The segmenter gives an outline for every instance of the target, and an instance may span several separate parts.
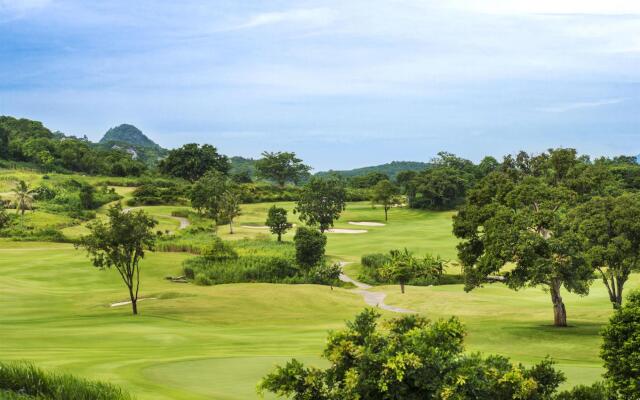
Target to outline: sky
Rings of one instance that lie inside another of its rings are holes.
[[[210,143],[225,154],[258,157],[262,151],[294,151],[316,170],[344,169],[399,160],[428,161],[441,149],[475,161],[489,154],[498,157],[521,150],[539,152],[551,147],[572,147],[592,156],[640,154],[640,2],[636,0],[338,0],[318,1],[296,0],[180,0],[91,1],[77,0],[0,0],[0,114],[39,120],[51,129],[99,140],[106,130],[122,123],[134,124],[163,147],[173,148],[189,142]]]

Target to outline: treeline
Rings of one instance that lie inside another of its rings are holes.
[[[112,149],[106,149],[92,143],[85,138],[78,138],[58,133],[53,133],[39,122],[26,119],[18,119],[7,116],[0,116],[0,158],[8,161],[31,164],[47,172],[77,172],[95,175],[122,176],[139,176],[145,172],[147,168],[143,163],[132,159],[131,155],[122,150]]]

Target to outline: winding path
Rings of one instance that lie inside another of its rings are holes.
[[[179,221],[179,225],[178,230],[182,230],[186,228],[191,225],[190,220],[189,222],[188,218],[170,215],[167,217],[169,217],[178,221]],[[122,210],[126,213],[131,211],[137,209],[137,207],[129,207]]]
[[[351,283],[356,286],[355,292],[362,295],[366,304],[386,310],[399,313],[416,313],[415,311],[398,307],[387,305],[383,302],[386,296],[386,293],[380,292],[372,292],[368,291],[373,287],[358,281],[350,277],[343,272],[339,276],[340,281]],[[350,263],[348,262],[340,262],[339,264],[341,268]]]

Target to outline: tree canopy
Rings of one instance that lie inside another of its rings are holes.
[[[300,196],[293,213],[299,213],[300,220],[312,226],[318,226],[321,232],[323,232],[333,226],[346,206],[346,191],[344,181],[337,177],[333,176],[322,178],[314,176],[306,183],[301,192]]]
[[[288,181],[297,184],[303,179],[309,176],[310,167],[304,164],[302,160],[296,157],[295,153],[291,152],[265,152],[262,153],[262,158],[255,162],[255,168],[259,176],[265,179],[272,180],[283,188]]]
[[[168,156],[159,163],[159,170],[164,174],[171,176],[185,179],[191,182],[194,182],[202,177],[209,171],[215,170],[223,174],[227,174],[231,167],[230,163],[227,157],[219,154],[216,148],[208,144],[200,145],[193,143],[183,145],[179,149],[170,150]]]

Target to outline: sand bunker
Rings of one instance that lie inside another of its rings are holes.
[[[256,229],[269,229],[269,227],[267,226],[259,226],[245,225],[240,226],[243,228]]]
[[[368,226],[384,226],[387,224],[375,222],[368,222],[364,221],[356,222],[351,221],[347,223],[351,224],[349,225]]]
[[[113,303],[109,306],[113,307],[117,307],[131,304],[131,301],[126,301],[122,302]],[[158,299],[156,298],[140,298],[136,301],[139,302],[145,300],[149,300]]]
[[[365,230],[347,229],[332,228],[325,231],[329,233],[349,234],[359,234],[366,233],[369,231]]]

